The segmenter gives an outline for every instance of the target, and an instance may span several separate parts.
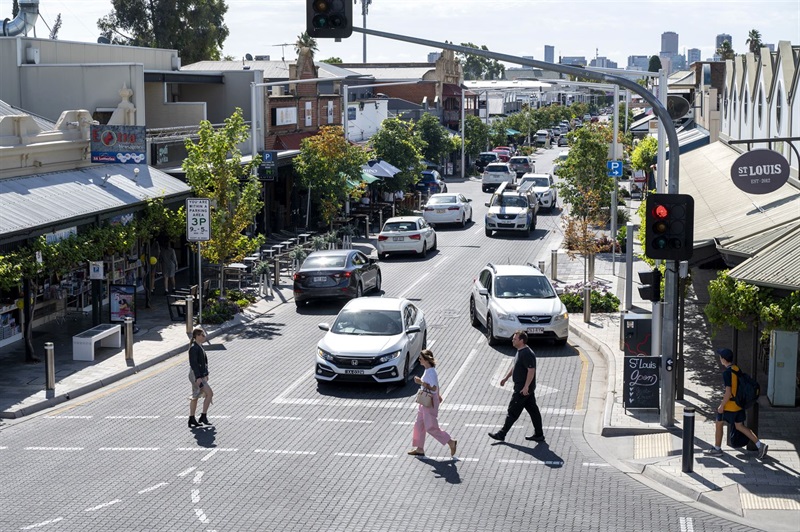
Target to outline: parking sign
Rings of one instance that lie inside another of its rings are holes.
[[[206,198],[186,198],[187,229],[186,233],[188,241],[193,242],[206,241],[210,240],[210,200]]]
[[[622,161],[615,160],[613,161],[607,161],[608,177],[623,177],[623,166]]]

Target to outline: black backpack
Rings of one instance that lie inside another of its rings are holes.
[[[732,369],[732,372],[736,374],[737,378],[737,387],[734,399],[735,403],[742,409],[748,409],[755,405],[760,395],[760,387],[757,381],[749,375],[742,371]]]

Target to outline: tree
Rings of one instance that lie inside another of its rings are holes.
[[[155,48],[176,49],[185,65],[204,60],[216,60],[220,58],[222,46],[230,32],[223,20],[228,8],[224,0],[112,0],[113,11],[97,21],[98,28],[112,43]]]
[[[763,45],[762,41],[762,37],[759,31],[755,29],[751,29],[748,34],[748,38],[745,43],[749,46],[749,50],[751,53],[758,54],[760,49]]]
[[[662,69],[662,64],[658,55],[653,55],[650,59],[648,65],[648,72],[657,72]]]
[[[60,29],[62,25],[62,18],[60,12],[56,18],[54,25],[50,32],[49,37],[52,40],[57,40],[57,36]]]
[[[419,145],[422,146],[422,153],[425,159],[438,163],[452,152],[452,144],[446,129],[440,123],[438,118],[432,114],[426,113],[415,123],[413,131],[420,141]]]
[[[339,210],[350,194],[349,182],[361,182],[361,167],[369,159],[363,148],[351,144],[346,140],[342,126],[323,126],[317,134],[302,140],[300,152],[293,162],[294,167],[299,177],[298,186],[309,189],[312,200],[317,206],[322,220],[326,225],[330,225]]]
[[[318,52],[318,47],[316,39],[312,38],[306,31],[297,36],[297,40],[295,43],[295,49],[298,54],[306,53],[310,53],[312,57],[317,50]]]
[[[421,177],[421,173],[425,168],[422,162],[422,140],[414,134],[414,125],[395,117],[382,121],[380,130],[371,138],[370,143],[377,157],[386,161],[400,169],[400,172],[391,178],[391,186],[397,190],[410,190]]]
[[[331,58],[324,59],[319,62],[335,65],[343,63],[342,59],[338,57],[329,57]]]
[[[472,115],[465,116],[465,130],[464,134],[465,140],[465,152],[470,158],[474,158],[478,156],[480,152],[484,151],[489,141],[489,127],[479,117]]]
[[[716,50],[716,54],[719,56],[722,61],[729,60],[733,60],[735,57],[735,53],[732,47],[730,42],[728,40],[724,40],[721,44]]]
[[[237,262],[256,249],[263,243],[263,235],[256,237],[246,236],[243,232],[252,222],[263,206],[260,196],[260,184],[255,175],[254,169],[261,162],[259,156],[255,156],[250,162],[243,164],[239,146],[249,138],[249,127],[245,124],[240,107],[236,109],[221,129],[215,130],[208,120],[201,121],[198,142],[186,139],[187,156],[182,165],[189,183],[197,197],[212,199],[213,206],[211,213],[211,239],[202,246],[202,254],[209,262],[218,264],[221,272],[226,263]],[[224,277],[220,284],[224,292]]]
[[[470,54],[464,54],[459,52],[457,55],[461,63],[465,80],[492,79],[502,79],[505,70],[504,66],[496,60]],[[461,43],[461,46],[488,51],[486,45],[478,46],[472,43]]]
[[[607,176],[608,144],[606,127],[589,124],[572,132],[572,145],[568,157],[559,167],[560,182],[557,186],[564,202],[571,205],[571,215],[583,220],[600,221],[603,210],[610,206],[612,189],[614,184],[613,179]],[[596,201],[586,201],[590,197],[596,197]]]

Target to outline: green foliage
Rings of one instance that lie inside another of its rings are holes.
[[[751,29],[748,34],[748,38],[745,43],[748,45],[749,52],[756,54],[758,54],[761,47],[763,46],[761,33],[755,29]]]
[[[717,279],[710,281],[708,286],[709,296],[709,302],[705,308],[705,313],[712,327],[712,334],[716,334],[722,326],[727,325],[739,330],[743,330],[759,317],[762,308],[766,303],[765,296],[770,293],[770,289],[762,289],[758,287],[730,277],[729,270],[719,272]]]
[[[303,53],[310,53],[313,57],[313,55],[318,49],[317,41],[306,32],[302,32],[304,33],[299,34],[295,43],[295,50],[298,54]]]
[[[733,60],[735,57],[735,52],[732,47],[731,43],[727,40],[724,40],[721,44],[716,50],[716,54],[719,55],[721,60]]]
[[[342,59],[338,57],[332,57],[325,59],[319,61],[321,62],[334,65],[341,64],[343,63]]]
[[[484,151],[489,141],[489,128],[479,117],[472,115],[465,116],[465,129],[464,133],[466,146],[465,147],[466,155],[472,158],[476,158],[480,152]]]
[[[432,114],[426,113],[415,124],[413,130],[419,140],[418,144],[421,148],[423,157],[428,160],[434,162],[439,163],[441,159],[449,155],[453,150],[453,144],[451,141],[446,129],[441,125],[438,118]]]
[[[224,23],[224,16],[229,8],[223,0],[111,0],[112,12],[97,21],[97,25],[101,32],[115,44],[177,50],[184,64],[189,64],[204,60],[218,60],[225,40],[229,34],[229,30]]]
[[[654,55],[650,57],[648,65],[648,72],[657,72],[662,69],[662,65],[660,59],[658,55]]]
[[[610,313],[619,311],[620,300],[613,294],[609,292],[604,292],[596,290],[592,290],[590,295],[591,309],[592,313]],[[566,307],[569,313],[583,313],[583,296],[582,291],[574,291],[566,292],[559,296]]]
[[[234,302],[223,298],[211,300],[209,305],[204,306],[202,316],[203,323],[210,324],[220,324],[233,318],[235,314],[240,312],[239,306]]]
[[[606,163],[608,159],[608,146],[604,134],[605,127],[591,124],[578,129],[571,133],[573,143],[567,159],[559,166],[559,175],[560,181],[557,185],[562,200],[571,205],[571,215],[578,218],[590,220],[598,220],[602,208],[610,205],[612,187],[614,183],[613,179],[607,176]]]
[[[470,54],[456,53],[462,65],[464,80],[498,79],[502,79],[506,67],[496,60]],[[488,49],[485,45],[479,46],[471,43],[461,43],[461,46],[488,51]]]
[[[622,253],[626,252],[627,238],[627,225],[623,225],[618,229],[616,239]]]
[[[658,146],[658,142],[656,138],[649,136],[647,136],[636,145],[631,155],[631,167],[637,170],[644,170],[647,172],[651,172],[651,167],[656,161]]]
[[[297,245],[288,254],[291,259],[295,261],[302,262],[306,258],[307,254],[306,250],[301,246]]]
[[[382,122],[381,128],[370,140],[370,144],[377,158],[383,159],[401,170],[392,179],[392,185],[399,190],[410,190],[419,179],[425,167],[422,163],[422,152],[423,144],[420,138],[413,133],[413,124],[396,118],[390,118]]]
[[[267,261],[260,261],[254,269],[254,273],[259,276],[265,275],[269,276],[271,272],[271,264]]]

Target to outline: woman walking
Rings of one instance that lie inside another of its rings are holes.
[[[427,407],[420,404],[418,408],[417,417],[413,432],[412,443],[413,447],[407,454],[414,456],[425,456],[424,447],[426,432],[443,445],[447,444],[450,449],[451,457],[456,458],[457,440],[452,439],[449,434],[439,428],[438,421],[438,412],[441,400],[439,392],[438,374],[435,368],[436,361],[431,351],[426,349],[420,352],[419,360],[425,369],[422,377],[414,377],[414,381],[419,384],[423,393],[429,394],[432,398],[432,405]]]
[[[206,333],[200,326],[193,329],[189,354],[190,370],[189,375],[189,379],[192,385],[192,394],[190,400],[190,414],[188,422],[189,429],[203,425],[212,425],[207,417],[208,408],[212,404],[213,396],[213,391],[208,382],[208,362],[206,354],[202,347],[202,343],[206,340]],[[203,410],[198,421],[195,417],[199,397],[204,395]]]
[[[176,287],[176,282],[175,277],[178,265],[176,253],[174,249],[168,241],[166,241],[164,246],[161,247],[161,259],[160,259],[164,281],[165,295],[167,295],[175,291]]]

